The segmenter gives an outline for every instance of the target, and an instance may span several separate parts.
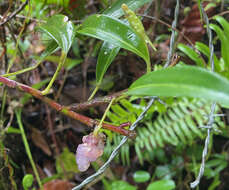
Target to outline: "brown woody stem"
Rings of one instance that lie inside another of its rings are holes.
[[[111,95],[103,96],[105,97],[100,97],[90,100],[86,102],[73,104],[67,107],[71,110],[76,111],[80,111],[85,110],[89,108],[101,105],[110,103],[110,101],[114,98],[116,98],[115,102],[117,102],[119,100],[119,96],[120,98],[124,98],[125,97],[124,92],[128,91],[126,90],[122,90],[124,91],[117,92]]]
[[[0,76],[0,82],[6,85],[11,88],[16,88],[20,90],[21,91],[28,93],[46,103],[51,107],[61,113],[68,116],[85,124],[90,127],[94,127],[99,124],[99,121],[98,121],[77,113],[71,110],[66,106],[63,106],[51,99],[42,95],[41,91],[37,90],[33,88],[23,84],[7,78],[5,77]],[[110,124],[104,123],[102,124],[103,128],[104,128],[120,134],[126,136],[133,138],[135,137],[135,133],[136,132],[124,129],[123,128],[122,124],[119,126],[112,125]]]

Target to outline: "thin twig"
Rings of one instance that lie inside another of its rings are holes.
[[[138,16],[140,16],[148,18],[156,21],[168,27],[169,28],[170,28],[178,33],[180,34],[178,35],[181,35],[192,47],[199,55],[199,56],[202,60],[204,62],[205,64],[205,62],[199,51],[188,37],[181,31],[176,28],[175,28],[169,24],[160,19],[158,19],[158,18],[147,15],[138,14]],[[171,61],[171,56],[170,58],[170,63]]]
[[[41,20],[30,17],[22,15],[19,15],[19,14],[14,17],[22,19],[27,19],[31,21],[42,23],[46,23],[46,21],[41,19],[39,19]],[[4,18],[3,15],[0,15],[0,18],[3,19]]]
[[[2,20],[1,21],[6,17],[12,7],[13,3],[13,0],[9,0],[8,3],[8,7],[4,14],[3,15],[2,19],[1,17]]]
[[[229,13],[228,9],[227,11],[221,12],[215,15],[208,19],[211,19],[209,20],[214,19],[215,16],[222,16],[226,14],[229,14]]]
[[[206,156],[207,156],[208,152],[208,148],[210,140],[210,136],[214,122],[214,119],[215,115],[214,115],[216,104],[217,103],[213,102],[211,108],[211,113],[210,111],[207,127],[207,136],[205,140],[205,144],[204,149],[202,153],[202,160],[198,176],[194,182],[190,183],[190,187],[193,188],[194,188],[200,183],[200,179],[201,179],[204,173]],[[207,15],[203,7],[201,2],[200,4],[200,11],[202,15],[202,17],[205,23],[206,23],[207,33],[209,40],[210,57],[211,71],[214,72],[214,61],[213,57],[214,51],[214,46],[212,40],[212,32],[209,26],[209,20]]]
[[[222,12],[224,8],[224,5],[225,1],[223,0],[221,0],[220,12]]]
[[[11,23],[10,22],[5,25],[8,29],[10,33],[15,44],[16,47],[17,44],[17,40],[13,31],[12,26],[11,28]],[[23,54],[23,52],[21,48],[21,45],[18,44],[18,48],[21,59],[25,62],[26,62],[26,60]]]
[[[30,17],[29,17],[22,15],[16,15],[17,18],[28,19],[32,21],[38,22],[41,23],[46,23],[46,21],[41,19],[37,19]]]
[[[18,13],[22,11],[27,4],[28,4],[29,0],[27,0],[22,4],[21,4],[17,10],[16,10],[9,16],[5,19],[4,20],[4,21],[0,23],[0,26],[4,25],[6,23],[16,16]]]
[[[3,55],[4,56],[4,60],[3,69],[7,68],[8,64],[7,48],[6,41],[7,43],[6,36],[6,32],[5,27],[0,27],[0,32],[1,42],[3,49],[2,53],[3,53],[1,57],[1,59]]]
[[[194,45],[190,39],[180,31],[176,28],[175,28],[169,24],[162,20],[156,17],[150,16],[148,15],[138,14],[136,15],[140,16],[154,20],[168,27],[168,28],[172,28],[170,29],[174,30],[182,36],[193,48],[194,46]]]
[[[69,110],[70,109],[74,111],[78,111],[76,112],[80,111],[85,110],[89,108],[97,106],[106,104],[110,103],[110,101],[114,98],[116,98],[115,102],[117,102],[119,99],[119,97],[125,97],[124,92],[128,91],[126,90],[122,90],[122,91],[114,93],[114,94],[109,95],[102,97],[100,97],[93,99],[92,100],[81,103],[76,103],[69,106]]]
[[[56,155],[59,155],[60,153],[60,152],[56,138],[55,133],[53,127],[53,120],[52,120],[50,111],[48,106],[47,104],[45,105],[47,116],[47,125],[49,132],[50,132],[52,141],[54,145]]]
[[[8,61],[7,48],[6,41],[7,43],[6,36],[6,31],[4,26],[3,26],[1,27],[0,28],[0,36],[2,47],[3,48],[2,55],[0,61],[1,59],[3,60],[1,66],[2,64],[2,69],[6,71],[9,64]],[[6,90],[4,86],[3,88],[2,102],[1,105],[0,120],[2,120],[3,122],[4,118],[3,120],[4,113],[7,97],[7,88]]]

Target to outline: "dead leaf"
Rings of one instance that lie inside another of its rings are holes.
[[[182,33],[192,41],[192,43],[195,43],[196,41],[200,41],[203,36],[206,32],[206,29],[205,29],[200,17],[200,12],[197,4],[194,4],[191,9],[188,15],[182,20],[181,19],[180,25],[182,28]],[[210,17],[214,15],[215,7],[210,7],[206,12],[209,18]],[[204,2],[203,5],[204,9],[208,4],[209,2]],[[183,43],[188,43],[183,39],[178,40]]]
[[[32,132],[31,137],[34,144],[38,147],[45,153],[49,156],[53,155],[52,154],[52,153],[48,145],[48,144],[42,134],[41,131],[37,130],[39,129],[33,128],[32,127]]]
[[[63,180],[55,180],[48,182],[44,184],[44,190],[71,190],[73,188],[73,184],[70,183],[70,182]]]

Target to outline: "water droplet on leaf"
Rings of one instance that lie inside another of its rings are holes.
[[[63,21],[66,22],[68,21],[68,17],[66,16],[65,16]]]

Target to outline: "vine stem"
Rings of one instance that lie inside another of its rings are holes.
[[[22,137],[26,152],[28,157],[34,173],[36,177],[38,184],[41,190],[43,190],[43,188],[38,172],[33,159],[30,149],[26,136],[23,125],[21,119],[21,108],[20,108],[15,111],[17,119],[18,124],[21,132]]]
[[[99,124],[99,121],[98,121],[77,113],[71,110],[66,106],[61,105],[55,101],[45,96],[41,93],[42,92],[31,87],[20,83],[13,80],[9,79],[5,77],[0,76],[0,82],[1,82],[11,88],[16,88],[24,92],[28,93],[44,102],[54,109],[61,113],[81,122],[85,124],[90,127],[93,127]],[[134,131],[127,130],[122,128],[122,123],[120,126],[116,126],[111,124],[104,123],[102,124],[103,128],[104,128],[120,134],[131,138],[135,138],[136,134]]]
[[[113,103],[115,99],[116,98],[113,98],[107,107],[104,114],[103,115],[103,116],[98,126],[96,126],[93,133],[94,133],[94,136],[98,136],[97,135],[99,131],[102,127],[102,124],[104,120],[105,119],[107,114],[110,109],[110,108]]]
[[[34,66],[23,69],[15,72],[9,73],[7,73],[0,76],[7,77],[12,76],[24,73],[32,70],[38,67],[41,63],[41,61],[37,62]]]
[[[150,73],[151,71],[151,64],[150,60],[147,60],[146,63],[147,69],[147,73]]]
[[[51,80],[45,90],[42,91],[42,94],[45,95],[49,93],[50,89],[52,86],[59,73],[61,69],[64,64],[67,54],[63,51],[61,53],[60,62],[59,62],[56,70]]]
[[[96,85],[96,87],[93,91],[91,95],[88,99],[88,101],[92,100],[92,99],[98,90],[99,89],[99,85]]]

